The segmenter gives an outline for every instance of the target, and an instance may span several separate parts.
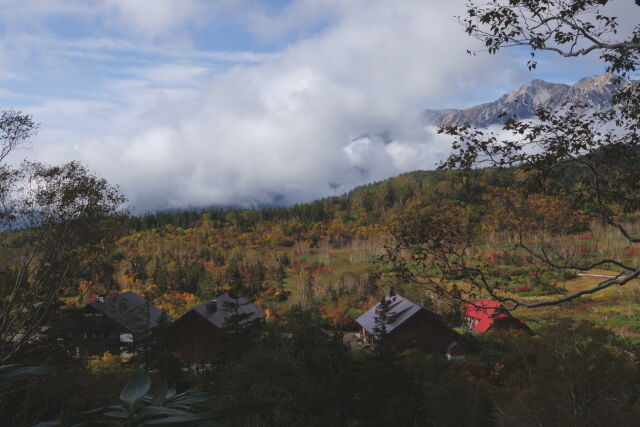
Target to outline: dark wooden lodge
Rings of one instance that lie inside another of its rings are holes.
[[[264,321],[265,313],[258,307],[242,296],[234,297],[227,292],[207,302],[195,307],[174,322],[169,331],[169,343],[171,351],[176,355],[184,359],[192,361],[205,361],[215,352],[216,346],[223,334],[236,332],[240,330],[244,330]]]
[[[107,351],[116,355],[127,355],[135,352],[135,347],[145,339],[152,328],[156,327],[163,315],[162,311],[133,292],[126,292],[108,297],[101,295],[98,300],[87,305],[80,311],[81,323],[75,332],[77,343],[75,347],[76,356],[81,357],[100,355]],[[164,314],[167,320],[171,319],[168,315]]]
[[[464,359],[464,351],[460,343],[460,335],[446,324],[441,316],[391,291],[389,295],[384,298],[386,309],[379,302],[355,320],[361,327],[362,339],[372,345],[376,345],[380,337],[382,326],[382,321],[384,317],[384,327],[386,331],[386,339],[396,348],[401,351],[411,349],[415,349],[428,353],[437,354],[450,359]]]

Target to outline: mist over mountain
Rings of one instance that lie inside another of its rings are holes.
[[[609,107],[616,87],[611,74],[607,73],[583,78],[572,85],[553,83],[538,79],[533,80],[491,102],[478,105],[465,109],[429,109],[411,114],[409,119],[401,122],[391,122],[380,130],[366,131],[350,139],[349,143],[340,150],[342,155],[346,157],[347,164],[341,172],[333,168],[324,168],[325,174],[313,182],[295,179],[285,186],[265,182],[259,187],[248,185],[239,191],[234,184],[229,186],[227,196],[213,203],[197,203],[181,204],[168,208],[161,197],[150,204],[148,211],[160,210],[167,211],[189,211],[202,208],[250,208],[259,210],[264,208],[285,207],[347,193],[355,188],[375,182],[386,182],[386,178],[417,170],[432,169],[436,159],[445,157],[449,150],[450,138],[436,133],[436,127],[450,123],[465,123],[482,128],[502,123],[509,117],[528,119],[533,117],[537,109],[544,107],[559,108],[568,101],[578,101],[595,110],[602,110]],[[324,182],[323,189],[316,188]]]
[[[583,78],[573,85],[547,82],[539,79],[533,80],[517,89],[502,96],[498,100],[478,105],[465,109],[428,109],[423,111],[422,117],[425,124],[437,126],[455,123],[461,124],[467,123],[473,126],[484,127],[502,123],[511,117],[522,119],[528,119],[533,117],[538,108],[559,108],[566,102],[578,101],[585,104],[587,108],[601,110],[610,106],[611,98],[617,87],[611,74],[606,73],[599,75]]]

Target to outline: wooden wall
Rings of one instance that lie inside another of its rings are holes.
[[[191,311],[186,314],[175,322],[170,328],[168,334],[170,351],[177,356],[186,360],[195,361],[207,361],[215,351],[216,345],[223,333],[195,312]]]
[[[389,338],[390,342],[400,350],[413,349],[417,349],[429,353],[434,353],[445,355],[450,344],[459,339],[459,335],[453,330],[431,315],[423,309],[390,333]]]

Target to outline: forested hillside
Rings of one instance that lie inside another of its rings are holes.
[[[444,198],[480,212],[489,208],[492,191],[505,187],[513,173],[508,171],[487,171],[464,175],[454,172],[415,172],[357,189],[341,197],[334,197],[286,208],[255,210],[216,210],[199,212],[161,213],[131,220],[133,232],[119,241],[116,256],[117,262],[105,267],[106,275],[87,279],[80,290],[88,296],[107,290],[117,291],[126,289],[153,292],[157,302],[179,315],[194,304],[229,288],[237,276],[241,277],[243,291],[254,297],[274,314],[294,304],[321,310],[334,325],[349,326],[349,322],[392,284],[385,282],[384,272],[390,268],[382,257],[393,242],[391,230],[403,213],[410,212],[418,206]]]
[[[505,254],[513,238],[505,221],[504,196],[525,171],[515,169],[463,171],[414,172],[354,190],[347,194],[287,208],[255,210],[212,210],[154,214],[131,219],[128,234],[117,241],[114,257],[105,261],[100,271],[90,271],[78,285],[77,293],[68,294],[68,302],[82,305],[100,293],[132,290],[149,296],[155,304],[175,317],[222,292],[238,286],[274,319],[295,306],[318,311],[328,328],[355,328],[353,320],[390,288],[394,287],[455,321],[460,322],[459,307],[418,284],[403,280],[394,273],[395,264],[388,253],[401,233],[414,232],[415,219],[435,206],[442,208],[443,222],[454,224],[459,211],[471,212],[482,230],[482,240],[468,250],[469,257],[479,265],[495,269],[494,279],[508,292],[535,301],[537,297],[562,294],[590,283],[590,276],[577,276],[578,270],[558,272],[521,254]],[[557,198],[531,190],[526,208],[531,216],[544,215],[547,225],[552,222],[555,232],[550,238],[575,262],[587,262],[606,255],[634,261],[638,256],[637,252],[612,231],[596,227],[596,232],[585,232],[592,221],[590,207],[575,197]],[[612,316],[601,320],[598,310],[580,311],[581,302],[557,310],[583,318],[591,318],[636,337],[640,335],[637,315],[620,301],[624,296],[611,295],[598,303]],[[537,321],[548,316],[532,310],[520,309],[524,318],[531,319],[533,328],[539,327]],[[619,213],[622,220],[634,222],[635,214],[621,209]],[[534,229],[546,224],[533,224]]]

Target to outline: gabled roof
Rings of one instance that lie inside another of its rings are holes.
[[[417,304],[397,294],[393,294],[385,297],[385,301],[390,303],[385,325],[387,333],[390,333],[408,320],[421,310],[425,310],[434,316],[434,318],[440,318],[436,314],[429,311]],[[368,332],[375,335],[378,327],[376,323],[376,319],[379,315],[379,311],[382,303],[378,303],[372,307],[356,319],[356,322]]]
[[[156,326],[163,311],[150,304],[134,292],[130,291],[105,298],[104,302],[100,301],[93,302],[88,305],[106,316],[117,323],[125,329],[135,333],[140,333]]]
[[[501,317],[506,317],[506,314],[502,311],[498,310],[504,308],[503,304],[499,302],[486,299],[481,299],[472,304],[467,304],[466,307],[465,313],[468,317],[472,317],[478,319],[482,319],[496,315],[496,314]]]
[[[241,326],[246,325],[257,320],[265,317],[265,313],[260,308],[253,304],[246,298],[239,296],[237,298],[233,297],[227,293],[223,293],[212,300],[197,306],[191,310],[199,315],[212,325],[219,329],[223,328],[226,320],[235,314],[235,307],[237,304],[237,313],[245,318],[240,321]]]
[[[466,305],[465,316],[480,320],[472,329],[478,332],[485,332],[491,328],[496,320],[513,317],[508,313],[501,310],[505,307],[499,302],[486,299],[480,299],[474,303]]]

